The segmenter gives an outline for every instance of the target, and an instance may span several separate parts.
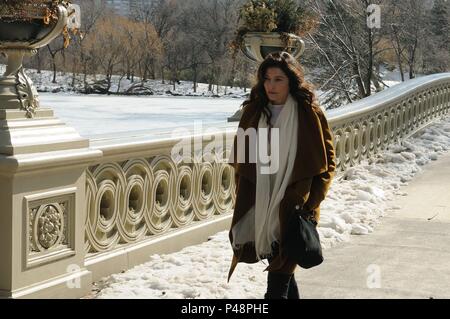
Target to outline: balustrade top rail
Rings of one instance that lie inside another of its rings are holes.
[[[363,99],[354,102],[350,104],[337,109],[329,110],[327,114],[329,120],[333,125],[360,116],[377,109],[385,107],[406,99],[430,88],[441,86],[448,87],[450,80],[450,73],[440,73],[409,80],[389,88]]]

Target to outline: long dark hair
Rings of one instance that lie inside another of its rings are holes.
[[[286,52],[277,52],[268,55],[258,68],[256,85],[252,89],[249,97],[241,106],[254,105],[258,111],[266,115],[267,120],[269,127],[272,114],[270,109],[268,106],[269,100],[265,91],[264,85],[267,69],[273,67],[281,69],[285,73],[289,80],[290,93],[297,102],[299,107],[308,107],[312,108],[319,107],[315,95],[313,85],[305,81],[302,67],[293,56]]]

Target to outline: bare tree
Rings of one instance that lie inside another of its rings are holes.
[[[191,29],[201,41],[201,47],[208,60],[204,62],[207,67],[205,79],[208,80],[210,92],[215,83],[218,91],[220,81],[223,80],[228,83],[229,78],[221,79],[221,76],[229,70],[230,60],[226,58],[230,57],[229,43],[233,37],[235,27],[231,22],[237,21],[237,9],[241,1],[237,0],[187,0],[196,16],[201,16],[201,19],[193,19],[191,22]]]
[[[115,16],[111,14],[99,20],[96,26],[96,32],[91,35],[86,41],[86,50],[91,59],[95,60],[100,70],[105,77],[106,81],[105,93],[110,93],[111,84],[112,84],[111,80],[114,73],[123,61],[123,56],[126,49],[126,35],[124,31],[126,28],[127,19],[120,16]]]
[[[72,75],[72,84],[74,87],[76,74],[80,72],[83,74],[83,83],[85,90],[87,86],[87,77],[88,71],[93,64],[89,56],[85,52],[85,47],[84,43],[91,33],[95,32],[96,25],[99,19],[111,12],[106,9],[104,3],[93,0],[79,1],[79,3],[81,10],[81,16],[82,20],[81,23],[80,36],[76,37],[69,49],[73,56]],[[73,50],[70,48],[76,48]]]
[[[450,1],[442,0],[435,0],[430,10],[430,17],[427,24],[425,41],[423,41],[425,48],[422,52],[427,53],[423,57],[423,71],[426,73],[449,72],[450,68]]]
[[[382,36],[381,31],[368,25],[367,20],[369,14],[368,9],[369,3],[383,5],[383,0],[369,2],[368,0],[343,0],[338,2],[333,0],[313,0],[308,2],[320,20],[319,30],[312,34],[308,34],[308,39],[319,54],[315,64],[324,65],[320,80],[322,84],[321,89],[330,90],[331,93],[325,103],[337,108],[343,102],[351,103],[356,99],[364,98],[372,94],[372,83],[377,87],[379,76],[377,72],[378,55],[386,49],[379,47]]]
[[[148,76],[154,79],[155,77],[155,64],[159,64],[162,59],[162,55],[163,47],[161,40],[158,35],[154,27],[148,22],[138,22],[136,25],[139,31],[136,36],[137,36],[137,42],[133,46],[135,50],[133,57],[135,58],[134,64],[135,62],[139,68],[141,78],[143,82],[147,80]]]
[[[62,40],[55,41],[30,62],[35,68],[52,69],[55,83],[57,70],[72,72],[72,87],[81,73],[86,92],[90,87],[88,76],[104,76],[107,84],[104,92],[110,92],[113,74],[133,81],[136,74],[143,83],[149,78],[169,79],[175,88],[179,80],[192,80],[194,92],[199,82],[208,83],[210,91],[219,92],[219,88],[224,85],[247,87],[251,85],[251,78],[255,65],[246,61],[240,53],[235,60],[231,59],[229,45],[237,28],[238,9],[245,0],[163,0],[139,1],[136,11],[129,17],[117,16],[105,7],[103,0],[73,0],[82,7],[82,23],[79,36],[73,36],[69,47],[63,50]],[[331,109],[367,96],[384,88],[382,68],[399,67],[401,75],[409,71],[409,79],[422,72],[430,73],[448,71],[450,67],[450,20],[450,1],[440,0],[298,0],[299,4],[312,9],[320,22],[319,29],[306,35],[307,52],[302,58],[302,63],[313,71],[313,80],[326,95],[325,104]],[[381,29],[368,26],[367,19],[371,13],[367,11],[369,4],[378,4],[382,11]]]
[[[58,53],[62,53],[65,48],[64,44],[64,40],[61,35],[58,38],[51,43],[46,46],[50,55],[51,59],[52,68],[53,72],[53,76],[52,83],[57,83],[56,79],[57,71],[56,61],[56,57]]]
[[[386,11],[391,12],[386,17],[386,21],[391,31],[390,40],[396,56],[397,62],[400,72],[402,81],[405,81],[404,75],[405,71],[404,64],[407,64],[409,69],[409,78],[411,79],[416,76],[417,57],[420,44],[424,42],[426,37],[426,32],[427,22],[429,18],[429,11],[424,1],[414,0],[399,0],[391,2],[386,5]]]
[[[152,1],[142,1],[138,3],[137,10],[132,13],[133,17],[138,20],[153,25],[155,29],[156,33],[163,44],[164,50],[171,50],[174,48],[169,48],[173,42],[167,39],[167,38],[171,31],[175,28],[179,14],[179,1],[175,0],[154,0]],[[166,63],[161,60],[160,72],[163,84],[164,82],[164,71]],[[145,64],[145,70],[147,70],[149,66]],[[151,60],[149,62],[153,63],[157,60]],[[155,69],[154,65],[150,68]]]

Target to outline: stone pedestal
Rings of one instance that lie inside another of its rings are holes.
[[[86,178],[85,171],[89,164],[102,156],[102,152],[90,149],[88,140],[82,137],[72,128],[66,125],[54,116],[52,109],[37,109],[33,118],[28,118],[26,110],[7,109],[0,106],[0,288],[0,297],[25,298],[74,298],[86,295],[91,289],[91,273],[85,269],[84,225],[86,216],[85,191]]]

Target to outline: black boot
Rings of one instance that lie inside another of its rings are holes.
[[[273,272],[268,272],[267,291],[264,297],[266,299],[288,299],[289,284],[292,274],[277,273]]]
[[[299,291],[298,289],[297,282],[296,282],[294,274],[292,274],[292,276],[289,282],[288,295],[288,299],[300,299]]]

